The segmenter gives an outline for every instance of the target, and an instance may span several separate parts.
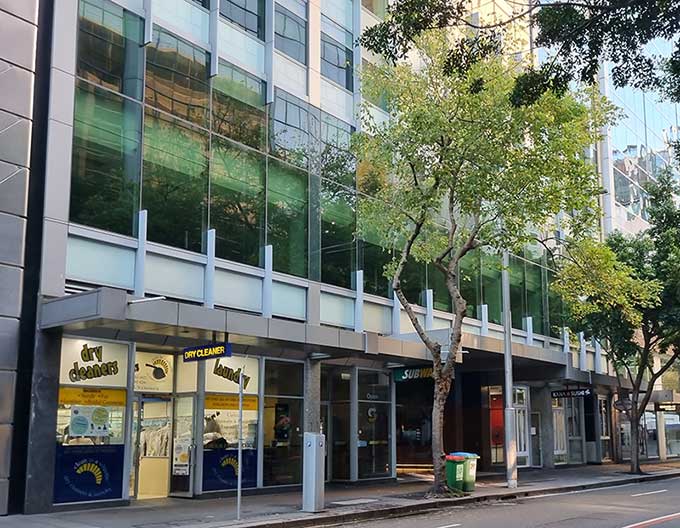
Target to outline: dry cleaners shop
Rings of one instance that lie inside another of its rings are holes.
[[[94,502],[124,502],[128,500],[174,496],[187,497],[236,489],[237,484],[238,380],[244,374],[242,479],[244,488],[301,484],[302,459],[304,362],[240,354],[241,348],[221,342],[185,350],[183,354],[152,350],[130,343],[63,337],[61,347],[53,502],[57,505]],[[327,462],[327,478],[344,480],[353,449],[349,437],[351,408],[350,385],[355,382],[358,390],[379,395],[381,402],[356,403],[358,413],[366,412],[366,421],[359,417],[358,442],[354,448],[361,467],[358,478],[391,478],[389,431],[391,421],[390,376],[382,370],[322,366],[322,425],[330,447]]]

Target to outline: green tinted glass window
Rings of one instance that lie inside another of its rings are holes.
[[[352,188],[355,188],[356,160],[349,150],[350,139],[353,129],[350,125],[324,112],[321,112],[321,154],[320,161],[322,177]]]
[[[148,238],[152,241],[201,253],[207,213],[208,165],[208,136],[201,131],[183,124],[167,115],[147,109],[145,117],[144,132],[144,155],[142,201],[143,208],[148,210]]]
[[[265,157],[260,154],[214,136],[212,142],[211,186],[210,191],[210,227],[216,229],[216,253],[218,257],[256,266],[260,265],[260,251],[264,243]]]
[[[204,127],[208,127],[209,91],[208,64],[209,58],[207,52],[157,27],[153,31],[153,41],[147,48],[145,100],[147,104]]]
[[[434,309],[447,312],[451,312],[452,308],[451,297],[448,291],[444,274],[433,265],[428,263],[427,268],[427,288],[433,290],[433,297]]]
[[[274,270],[298,276],[307,276],[308,238],[308,176],[307,172],[270,158],[268,164],[268,194],[267,243],[273,246],[273,260]]]
[[[526,329],[524,321],[526,314],[526,301],[525,296],[526,292],[525,273],[525,261],[512,255],[510,257],[509,277],[510,289],[510,306],[512,322],[512,327],[518,329]]]
[[[234,66],[220,61],[219,73],[213,80],[212,111],[212,128],[213,132],[264,151],[266,144],[265,83],[259,79]]]
[[[467,304],[466,316],[481,319],[481,315],[479,312],[479,307],[482,303],[481,298],[481,283],[480,266],[481,268],[480,253],[477,249],[467,253],[459,263],[459,284],[460,292]]]
[[[141,44],[142,39],[143,23],[141,18],[106,0],[81,0],[79,4],[77,75],[92,82],[137,99],[141,101],[143,86],[144,50]]]
[[[76,86],[70,208],[70,221],[132,236],[139,204],[139,180],[141,164],[141,105],[81,81]]]
[[[321,278],[322,282],[348,288],[352,287],[352,274],[356,268],[356,246],[355,242],[356,220],[356,195],[354,190],[323,179],[321,185]]]
[[[548,322],[550,337],[561,337],[564,324],[564,308],[562,298],[555,292],[551,286],[556,279],[556,275],[553,271],[548,271],[548,306],[549,320]]]
[[[488,309],[488,321],[497,324],[502,324],[502,294],[501,271],[502,269],[500,256],[482,252],[481,258],[482,304],[486,304]]]
[[[547,292],[544,283],[544,277],[547,270],[537,265],[527,262],[525,270],[526,290],[526,305],[527,315],[532,317],[533,332],[539,334],[545,335],[548,330],[546,327]]]
[[[317,159],[320,148],[319,141],[320,117],[320,111],[304,101],[277,88],[275,95],[270,123],[271,130],[269,140],[272,154],[298,166],[308,167],[312,165],[312,161]]]

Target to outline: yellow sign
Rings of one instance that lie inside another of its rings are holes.
[[[59,390],[59,403],[63,405],[78,405],[101,406],[125,406],[126,402],[126,391],[123,389],[100,389],[81,387],[66,387],[62,386]]]
[[[206,394],[205,399],[205,409],[214,410],[238,410],[239,406],[239,396],[231,394]],[[252,411],[258,410],[258,397],[251,395],[243,395],[243,410]]]
[[[204,360],[217,357],[227,356],[231,356],[231,343],[214,343],[212,344],[197,347],[185,348],[183,351],[183,357],[185,362],[191,361]]]

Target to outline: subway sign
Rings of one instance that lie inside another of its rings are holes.
[[[231,343],[211,343],[195,347],[183,348],[183,358],[184,362],[204,360],[222,357],[229,357],[232,355],[231,350]]]
[[[411,381],[411,380],[432,378],[433,371],[433,367],[423,367],[419,368],[397,368],[393,370],[394,377],[394,381],[397,382]]]

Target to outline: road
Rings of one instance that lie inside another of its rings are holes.
[[[352,524],[353,528],[563,528],[680,528],[680,478],[655,482],[564,494],[560,494],[468,506],[462,506],[434,513],[417,515],[401,518]]]

